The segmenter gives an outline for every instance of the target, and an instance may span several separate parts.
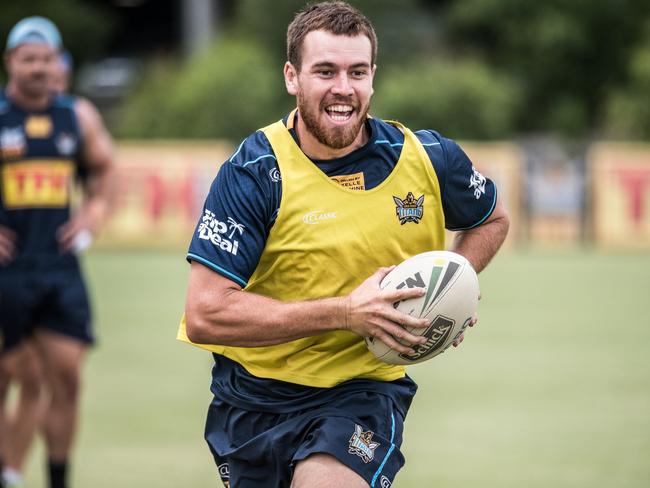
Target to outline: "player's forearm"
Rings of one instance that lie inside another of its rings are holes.
[[[503,243],[507,235],[509,227],[509,220],[507,212],[501,203],[498,202],[490,218],[483,224],[475,228],[456,233],[451,250],[462,255],[468,259],[477,273],[483,270],[497,252]]]
[[[197,343],[244,347],[253,347],[275,345],[333,330],[343,328],[345,323],[346,303],[344,298],[330,298],[310,301],[284,302],[243,291],[234,289],[224,295],[216,296],[204,291],[194,295],[189,293],[186,308],[186,323],[188,338]]]
[[[99,227],[108,214],[113,203],[115,176],[115,171],[113,165],[107,165],[93,171],[86,182],[84,190],[84,198],[82,203],[83,209],[81,209],[89,215],[91,221]]]

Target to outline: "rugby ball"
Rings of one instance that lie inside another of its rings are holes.
[[[383,290],[393,290],[418,287],[426,289],[426,294],[420,297],[394,303],[395,308],[408,315],[429,319],[429,326],[425,328],[406,328],[413,334],[426,336],[429,340],[424,344],[413,345],[416,354],[408,355],[397,351],[385,345],[380,339],[365,337],[367,347],[379,360],[391,364],[407,365],[419,363],[430,359],[445,351],[462,334],[476,312],[480,293],[477,275],[468,260],[459,254],[448,251],[433,251],[416,255],[407,259],[395,267],[382,281],[379,287]]]

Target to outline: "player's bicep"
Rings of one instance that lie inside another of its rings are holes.
[[[185,316],[186,332],[190,340],[200,343],[210,339],[209,331],[215,327],[215,322],[214,318],[219,316],[220,312],[227,307],[229,296],[234,292],[242,291],[240,285],[198,262],[191,262],[191,266],[185,308]]]
[[[106,128],[98,111],[91,103],[84,99],[77,99],[75,103],[75,110],[80,128],[83,142],[81,149],[81,154],[84,166],[91,172],[103,170],[112,164],[114,155],[114,151],[112,139]]]
[[[222,304],[225,296],[234,291],[241,291],[242,287],[234,281],[229,279],[198,262],[191,262],[188,288],[186,304],[186,312],[203,314],[206,308],[211,307],[217,307]]]

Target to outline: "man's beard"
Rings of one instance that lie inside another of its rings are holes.
[[[30,75],[23,78],[18,81],[21,90],[24,95],[31,98],[38,98],[48,93],[48,80],[47,75],[43,74],[44,75]]]
[[[319,111],[314,113],[309,108],[301,89],[297,98],[299,114],[303,121],[308,131],[322,144],[333,149],[342,149],[352,144],[358,135],[364,124],[369,108],[369,104],[364,107],[360,107],[349,98],[337,98],[333,100],[323,101],[317,109]],[[324,107],[338,103],[353,106],[355,111],[351,117],[354,117],[355,113],[359,112],[360,116],[357,121],[343,126],[337,126],[329,127],[319,123],[319,114],[324,112]]]

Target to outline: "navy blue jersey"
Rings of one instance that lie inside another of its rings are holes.
[[[234,154],[222,165],[209,191],[197,229],[192,238],[187,258],[202,263],[244,287],[256,268],[275,220],[282,196],[281,175],[271,146],[263,132],[257,131],[242,142]],[[494,183],[477,172],[468,157],[456,143],[431,130],[422,130],[415,132],[430,158],[439,181],[446,228],[450,230],[465,230],[479,225],[491,215],[496,202],[496,189]],[[353,186],[360,190],[369,190],[384,181],[394,168],[399,158],[404,138],[403,133],[394,126],[380,119],[370,118],[366,123],[371,136],[365,145],[343,157],[326,161],[312,160],[327,176],[337,178],[340,183]],[[206,220],[217,221],[215,229],[225,236],[220,245],[214,244],[200,224]],[[293,128],[290,133],[296,138]]]
[[[15,266],[36,261],[51,264],[70,262],[70,256],[61,256],[55,234],[60,226],[69,219],[73,185],[80,172],[80,162],[81,132],[74,109],[75,98],[65,95],[54,97],[48,108],[42,111],[27,111],[15,105],[3,91],[0,95],[0,224],[13,230],[18,236],[16,260],[9,266]]]

